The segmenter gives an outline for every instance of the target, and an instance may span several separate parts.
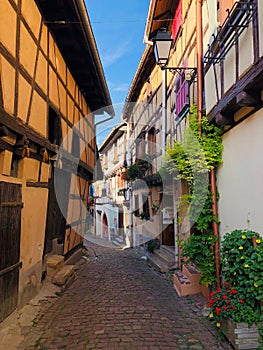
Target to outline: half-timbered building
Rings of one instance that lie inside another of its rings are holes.
[[[209,24],[208,29],[204,38],[204,62],[206,111],[210,119],[214,121],[224,129],[223,139],[223,162],[217,171],[218,189],[220,196],[218,204],[221,238],[227,232],[236,229],[251,229],[262,233],[262,197],[263,193],[262,180],[263,163],[261,155],[261,150],[263,145],[262,136],[263,125],[262,118],[263,114],[262,105],[263,73],[263,21],[262,17],[263,5],[262,0],[244,1],[207,1],[204,11],[208,8]]]
[[[93,175],[97,152],[94,123],[95,110],[99,110],[114,115],[108,90],[86,8],[83,0],[1,0],[0,5],[0,321],[37,292],[46,269],[45,265],[46,255],[54,253],[62,255],[67,259],[82,243],[82,235],[79,228],[85,221],[85,205]],[[61,191],[67,214],[67,219],[61,212],[56,199],[54,180],[54,173],[61,175],[63,182],[57,181],[55,186],[64,188]],[[59,146],[67,134],[67,144],[63,146],[64,154],[58,152]],[[76,172],[71,174],[75,166]],[[77,193],[73,186],[78,187]]]

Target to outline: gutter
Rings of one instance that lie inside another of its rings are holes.
[[[146,22],[145,30],[144,34],[143,43],[149,45],[153,46],[153,41],[149,40],[150,27],[150,23],[152,23],[153,19],[154,12],[157,4],[157,0],[151,0],[149,5],[147,17]]]

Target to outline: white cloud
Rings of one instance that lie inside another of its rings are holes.
[[[129,85],[128,83],[124,83],[119,85],[118,85],[114,87],[113,86],[113,91],[119,92],[123,92],[128,90],[129,86]]]
[[[109,50],[104,54],[102,52],[101,56],[103,64],[104,67],[108,67],[115,63],[116,62],[130,50],[130,41],[126,41],[126,42],[121,43],[117,48],[112,45],[111,49]]]

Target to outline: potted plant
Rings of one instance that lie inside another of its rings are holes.
[[[146,216],[145,212],[140,212],[139,216],[141,219],[142,220],[146,218]]]
[[[214,323],[229,339],[236,349],[258,349],[260,345],[259,340],[259,334],[258,327],[262,320],[261,305],[263,298],[263,246],[262,239],[258,233],[248,230],[236,230],[226,234],[222,243],[221,253],[222,265],[222,287],[210,293],[207,306],[211,308],[210,318]]]
[[[154,204],[153,203],[151,207],[153,212],[155,213],[159,210],[159,206]]]

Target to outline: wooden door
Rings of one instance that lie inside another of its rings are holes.
[[[61,211],[57,201],[54,183],[54,168],[52,172],[53,176],[49,180],[49,186],[48,205],[46,225],[45,240],[44,255],[52,251],[52,240],[56,238],[58,239],[58,243],[64,243],[65,234],[66,226],[66,221]],[[55,171],[58,172],[58,176],[62,180],[56,182],[56,186],[58,186],[57,193],[61,196],[60,200],[65,207],[62,211],[66,212],[69,198],[70,178],[70,174],[60,169],[56,169]]]
[[[19,261],[20,255],[20,245],[21,223],[22,195],[22,189],[20,184],[15,184],[3,182],[0,182],[0,322],[16,309],[17,305],[18,299],[19,269],[22,263]]]

